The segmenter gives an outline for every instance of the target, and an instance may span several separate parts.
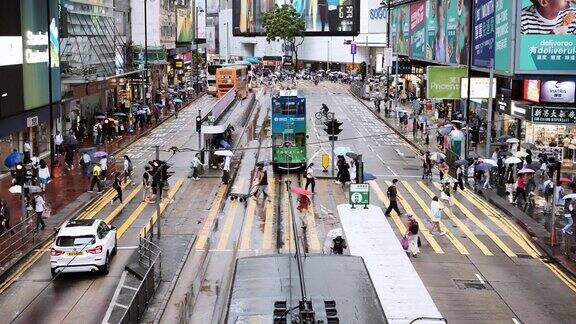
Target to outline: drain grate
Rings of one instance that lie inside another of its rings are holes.
[[[481,282],[478,280],[469,280],[453,279],[458,288],[462,290],[466,289],[487,290],[493,290],[493,288],[486,282]]]

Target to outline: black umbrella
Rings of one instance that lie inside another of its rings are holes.
[[[502,135],[496,139],[498,140],[496,141],[504,142],[509,139],[514,137],[510,135]]]
[[[479,155],[478,154],[474,152],[471,152],[467,155],[471,158],[479,158]]]
[[[531,164],[527,165],[527,168],[534,170],[535,170],[535,171],[540,169],[542,165],[540,162],[536,161],[532,162]]]
[[[453,163],[457,166],[461,166],[469,164],[468,163],[468,161],[464,159],[461,159],[456,161]]]
[[[523,143],[522,142],[521,147],[528,150],[536,150],[537,148],[535,144],[531,143]]]
[[[114,113],[114,116],[122,117],[126,117],[127,116],[126,114],[121,112],[116,112],[118,113]]]
[[[504,152],[500,152],[500,156],[501,155],[505,157],[509,157],[514,155],[509,151],[502,151]]]

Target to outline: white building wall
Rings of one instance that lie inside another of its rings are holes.
[[[160,1],[147,1],[147,38],[148,46],[161,46],[160,33]],[[140,46],[144,46],[145,41],[144,38],[144,8],[142,0],[131,0],[131,13],[132,25],[131,23],[132,38],[134,45]]]

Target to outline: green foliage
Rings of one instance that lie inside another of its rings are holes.
[[[305,30],[305,23],[296,10],[290,5],[283,5],[279,7],[277,5],[274,10],[264,14],[263,21],[263,25],[265,32],[268,41],[284,40],[293,43],[295,37],[302,37]]]

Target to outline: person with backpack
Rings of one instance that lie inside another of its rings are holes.
[[[399,215],[401,215],[397,202],[397,191],[396,184],[398,181],[398,179],[394,179],[392,180],[392,184],[389,188],[388,186],[387,195],[390,201],[390,204],[387,209],[385,213],[386,217],[390,217],[390,213],[393,209]]]
[[[125,182],[129,179],[131,182],[132,186],[135,186],[136,184],[132,178],[133,166],[131,159],[126,155],[124,155],[123,169],[124,171],[124,182]]]
[[[564,200],[564,216],[566,220],[566,224],[562,229],[563,234],[567,233],[572,234],[573,217],[576,211],[572,202],[572,199],[568,198]]]
[[[419,229],[419,225],[417,221],[413,217],[411,214],[407,214],[408,219],[407,226],[407,230],[404,236],[408,238],[408,242],[409,242],[408,246],[407,253],[411,253],[412,257],[417,257],[420,252],[418,245],[419,235],[418,237]]]

